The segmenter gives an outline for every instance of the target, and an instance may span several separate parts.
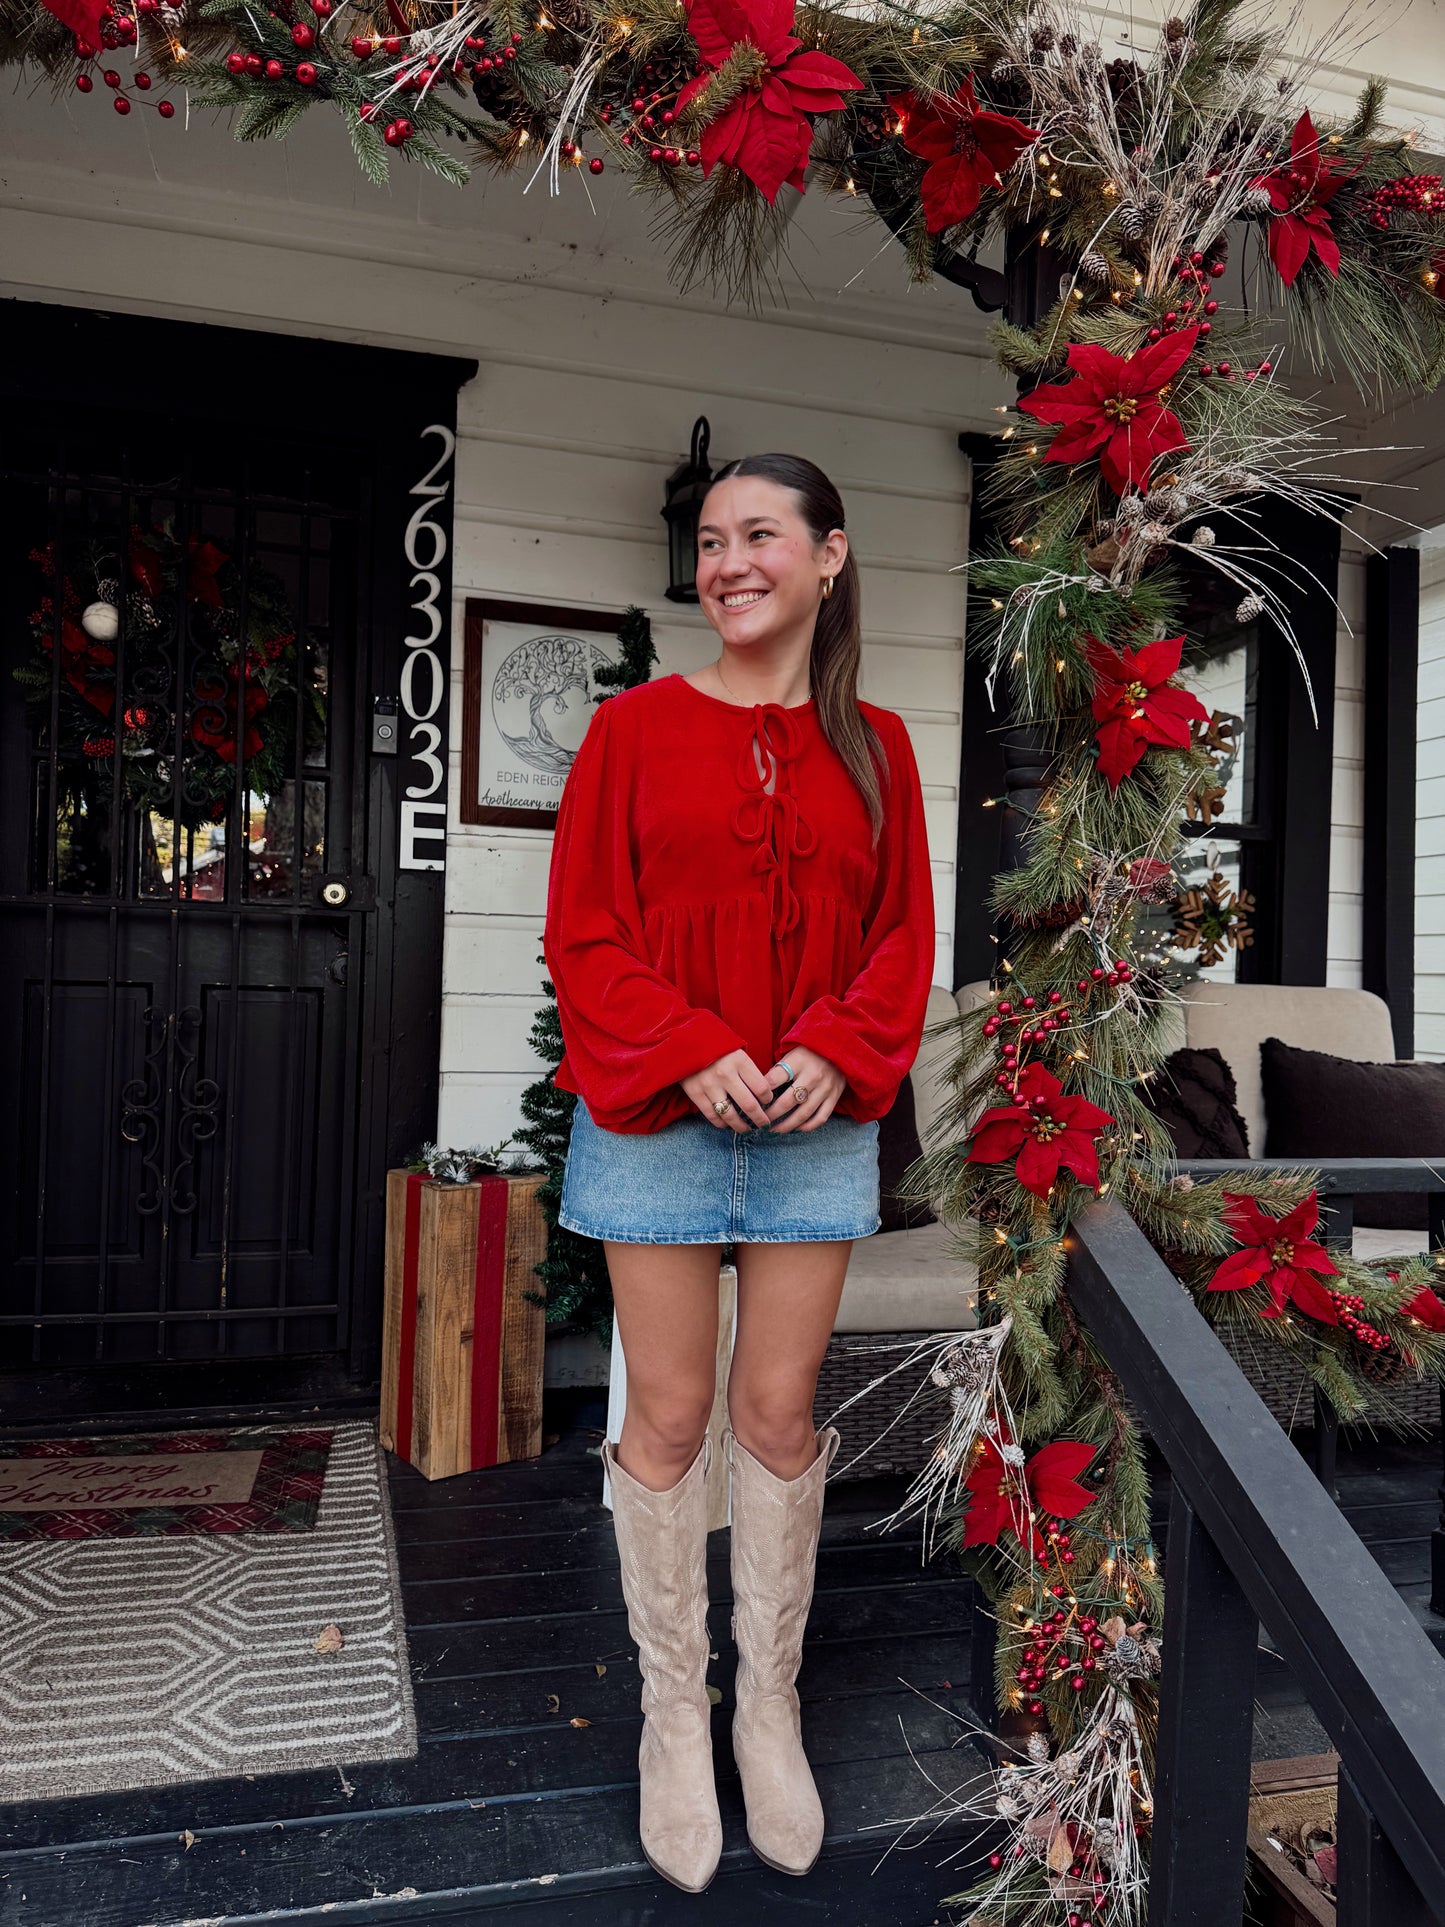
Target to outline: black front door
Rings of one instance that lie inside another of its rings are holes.
[[[397,686],[400,577],[377,559],[398,544],[391,524],[414,509],[398,482],[396,451],[318,435],[307,410],[250,401],[243,390],[221,415],[37,399],[12,403],[4,439],[0,663],[0,1169],[0,1407],[4,1423],[143,1409],[192,1409],[366,1389],[376,1374],[381,1177],[398,1148],[374,1117],[388,1108],[392,1030],[398,1023],[430,1062],[401,1065],[403,1079],[435,1096],[434,982],[393,983],[398,905],[439,915],[440,880],[397,877],[393,759],[370,761],[373,697]],[[221,332],[150,323],[189,344],[212,370]],[[286,352],[346,358],[367,352],[305,342]],[[412,1096],[408,1125],[427,1119]]]

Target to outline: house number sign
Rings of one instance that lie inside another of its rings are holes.
[[[399,868],[406,871],[440,871],[445,868],[447,821],[447,758],[450,594],[449,539],[454,433],[447,426],[432,424],[421,432],[424,445],[434,438],[439,446],[425,471],[409,492],[417,502],[404,531],[404,557],[409,578],[410,618],[403,645],[399,692],[401,731]]]

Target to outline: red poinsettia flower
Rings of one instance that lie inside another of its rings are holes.
[[[1281,1220],[1263,1211],[1255,1199],[1225,1192],[1224,1220],[1239,1241],[1241,1247],[1223,1260],[1207,1287],[1213,1291],[1244,1289],[1261,1281],[1267,1285],[1273,1302],[1260,1313],[1263,1318],[1278,1318],[1291,1302],[1324,1324],[1339,1324],[1335,1301],[1313,1274],[1339,1275],[1325,1248],[1312,1240],[1319,1218],[1317,1192],[1312,1192]]]
[[[997,1544],[1000,1534],[1007,1529],[1039,1559],[1045,1556],[1046,1548],[1036,1521],[1041,1515],[1072,1519],[1098,1496],[1075,1481],[1094,1457],[1095,1448],[1079,1441],[1054,1441],[1026,1460],[1022,1449],[1006,1439],[1001,1445],[985,1437],[965,1484],[971,1498],[965,1517],[964,1545]]]
[[[687,0],[688,26],[707,70],[680,90],[675,108],[678,116],[740,47],[756,53],[756,67],[747,84],[704,128],[698,144],[705,176],[720,162],[734,166],[751,179],[770,205],[785,181],[802,190],[812,139],[810,116],[842,108],[843,92],[860,89],[864,83],[842,62],[818,51],[806,50],[792,32],[795,0]]]
[[[1411,1318],[1432,1331],[1445,1332],[1445,1303],[1430,1287],[1424,1287],[1408,1302],[1402,1305],[1400,1309],[1403,1315]]]
[[[920,99],[912,90],[888,98],[888,104],[899,116],[904,147],[929,162],[921,183],[921,197],[928,233],[939,233],[974,214],[984,192],[1011,169],[1026,146],[1038,139],[1038,134],[1016,118],[978,107],[971,75],[955,95]]]
[[[1040,387],[1018,401],[1019,409],[1045,423],[1059,424],[1044,461],[1077,463],[1097,453],[1105,480],[1117,495],[1145,485],[1156,457],[1190,447],[1177,416],[1164,405],[1168,385],[1192,353],[1199,330],[1192,326],[1169,335],[1125,358],[1095,345],[1075,344],[1067,351],[1072,380]]]
[[[202,677],[195,686],[199,703],[192,722],[191,734],[194,740],[211,748],[220,760],[229,764],[237,760],[237,670],[232,664],[226,682],[215,676]],[[248,675],[245,680],[245,725],[241,760],[248,761],[262,750],[264,740],[253,719],[267,707],[269,699],[266,690]]]
[[[1171,685],[1170,679],[1180,670],[1183,636],[1147,644],[1139,649],[1114,651],[1092,636],[1088,640],[1088,658],[1095,677],[1093,716],[1098,725],[1099,769],[1114,790],[1133,771],[1150,745],[1188,748],[1191,721],[1208,720],[1208,713],[1196,697]]]
[[[1291,286],[1313,250],[1331,276],[1338,276],[1341,256],[1325,207],[1348,176],[1331,168],[1322,156],[1319,138],[1307,109],[1293,127],[1289,165],[1255,179],[1250,185],[1265,190],[1277,215],[1268,224],[1267,239],[1270,256],[1286,287]]]
[[[1016,1102],[986,1111],[975,1126],[968,1162],[1003,1163],[1014,1157],[1016,1177],[1021,1186],[1040,1198],[1046,1197],[1062,1166],[1095,1189],[1099,1181],[1096,1139],[1099,1132],[1115,1123],[1114,1117],[1081,1097],[1065,1095],[1058,1080],[1039,1063],[1028,1064],[1018,1075]]]

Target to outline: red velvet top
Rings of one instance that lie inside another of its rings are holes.
[[[886,749],[891,780],[883,784],[884,825],[875,851],[865,802],[819,724],[815,703],[731,705],[673,674],[610,697],[597,709],[566,780],[558,812],[549,881],[543,955],[557,994],[565,1052],[555,1082],[582,1097],[597,1124],[624,1133],[651,1133],[698,1111],[677,1081],[742,1046],[763,1074],[793,1045],[808,1046],[838,1066],[848,1081],[835,1110],[863,1122],[887,1112],[919,1049],[935,955],[932,885],[918,772],[906,728],[893,712],[860,702]]]

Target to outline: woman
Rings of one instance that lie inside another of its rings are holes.
[[[625,1599],[644,1679],[640,1834],[654,1870],[690,1892],[709,1885],[722,1852],[706,1686],[706,1431],[714,1393],[720,1247],[735,1244],[739,1309],[728,1391],[734,1629],[739,1657],[732,1736],[754,1851],[778,1871],[806,1874],[822,1847],[823,1815],[802,1742],[795,1680],[812,1592],[826,1472],[839,1435],[812,1427],[817,1374],[834,1324],[852,1241],[878,1229],[878,1126],[919,1049],[934,955],[933,899],[918,774],[906,730],[895,714],[858,700],[859,586],[837,490],[811,462],[767,454],[726,466],[703,502],[698,535],[698,599],[723,648],[717,661],[692,676],[673,674],[605,700],[595,715],[563,789],[552,856],[543,954],[556,989],[566,1051],[555,1082],[578,1095],[558,1222],[604,1243],[628,1378],[621,1441],[605,1448]]]

